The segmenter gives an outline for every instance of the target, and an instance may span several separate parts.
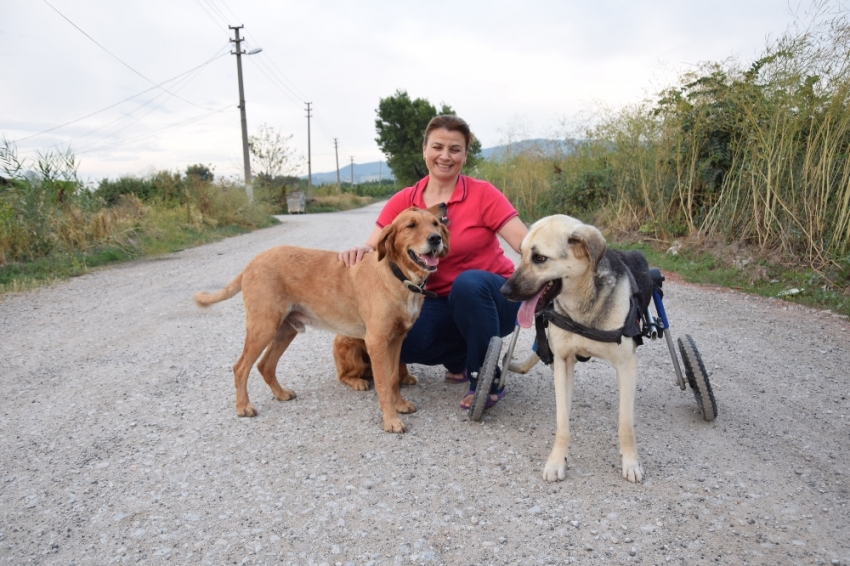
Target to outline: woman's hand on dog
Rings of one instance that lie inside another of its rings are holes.
[[[346,250],[339,253],[338,257],[340,262],[344,263],[345,265],[349,267],[357,263],[362,260],[366,253],[372,252],[375,250],[370,246],[359,246]]]
[[[374,252],[383,229],[376,225],[373,229],[364,246],[357,246],[339,253],[338,257],[339,261],[350,267],[362,260],[366,253]]]

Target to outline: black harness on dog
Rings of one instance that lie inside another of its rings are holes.
[[[537,345],[536,353],[547,366],[553,362],[554,356],[549,345],[546,329],[550,322],[561,329],[595,341],[620,344],[623,336],[632,338],[638,346],[643,344],[641,324],[642,312],[639,300],[639,290],[632,274],[628,272],[631,285],[630,307],[624,325],[620,329],[611,331],[600,330],[578,323],[568,316],[556,312],[552,303],[535,314],[535,325]],[[576,355],[578,361],[586,361],[591,358]]]
[[[406,277],[399,267],[394,263],[390,261],[390,268],[395,277],[405,284],[405,285],[410,291],[418,294],[422,294],[426,297],[431,298],[437,298],[437,295],[433,292],[425,289],[424,287],[428,278],[427,276],[418,286],[406,278]]]

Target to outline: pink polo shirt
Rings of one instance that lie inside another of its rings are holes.
[[[448,296],[453,280],[462,272],[471,269],[485,270],[508,278],[514,271],[513,262],[505,256],[496,235],[509,220],[519,214],[502,193],[488,182],[460,175],[447,207],[448,229],[450,233],[450,251],[446,258],[440,261],[437,271],[429,277],[426,287],[439,296]],[[401,190],[391,197],[382,210],[376,222],[381,228],[391,223],[396,216],[411,206],[426,208],[422,195],[429,181],[427,176],[413,186]]]

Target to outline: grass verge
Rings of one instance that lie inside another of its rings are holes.
[[[65,253],[55,253],[31,262],[10,264],[0,267],[0,293],[17,292],[29,290],[57,281],[89,273],[92,269],[102,266],[147,257],[155,257],[193,247],[218,241],[233,236],[250,232],[249,228],[232,225],[228,226],[199,228],[183,225],[181,226],[164,226],[156,230],[146,231],[139,239],[136,246],[117,245],[99,246],[90,250]],[[270,216],[267,222],[257,227],[261,228],[280,223],[275,218]]]
[[[714,285],[737,290],[750,294],[780,299],[792,303],[829,311],[845,316],[850,316],[850,295],[835,289],[826,276],[811,269],[797,266],[792,267],[771,263],[767,260],[733,259],[727,261],[714,253],[694,248],[683,248],[673,254],[644,242],[632,243],[617,241],[610,244],[613,249],[637,249],[643,252],[651,266],[656,266],[664,272],[673,272],[689,283]]]

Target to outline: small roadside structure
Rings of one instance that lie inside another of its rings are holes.
[[[289,214],[302,214],[306,212],[306,199],[304,191],[298,190],[291,192],[287,197],[287,206]]]

